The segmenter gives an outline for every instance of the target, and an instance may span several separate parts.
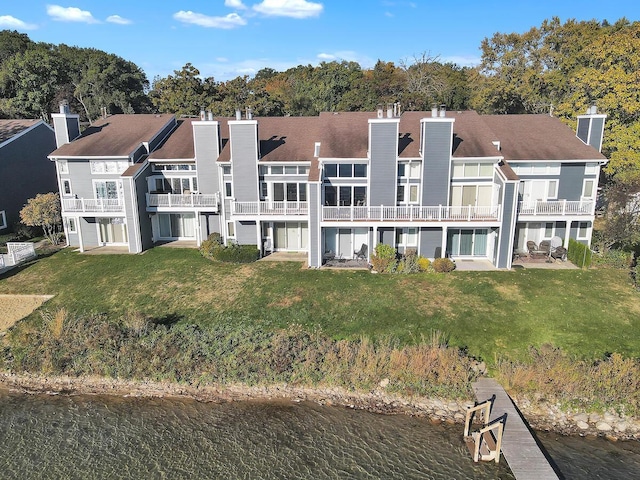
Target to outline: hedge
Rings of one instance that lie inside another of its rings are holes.
[[[587,245],[581,243],[571,238],[569,241],[568,253],[567,255],[569,260],[577,266],[581,268],[589,268],[591,264],[592,260],[592,253],[590,249]]]

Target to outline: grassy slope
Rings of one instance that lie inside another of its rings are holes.
[[[0,293],[56,294],[45,308],[65,307],[74,312],[103,312],[114,314],[137,311],[154,318],[213,325],[220,318],[232,318],[270,328],[297,323],[309,328],[317,328],[334,337],[395,336],[408,343],[418,342],[423,335],[428,338],[433,329],[445,332],[453,346],[467,347],[470,354],[492,361],[496,355],[520,356],[530,346],[551,343],[576,356],[593,359],[613,350],[627,356],[640,357],[640,308],[639,295],[630,287],[626,272],[606,269],[585,271],[518,270],[509,272],[455,272],[449,275],[421,274],[407,276],[373,275],[366,272],[305,270],[296,263],[259,262],[251,265],[234,265],[214,263],[201,257],[196,250],[157,248],[140,255],[84,255],[63,251],[0,279]]]

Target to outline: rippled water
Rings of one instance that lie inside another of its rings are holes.
[[[273,402],[256,402],[208,404],[191,401],[82,396],[29,396],[0,392],[0,478],[168,478],[226,478],[346,479],[355,478],[422,479],[513,478],[505,464],[473,464],[461,438],[461,426],[431,425],[427,420],[400,416],[385,416],[309,403]],[[560,457],[568,452],[568,457],[557,463],[568,478],[600,478],[591,474],[587,477],[569,476],[565,463],[585,464],[575,455],[594,458],[594,451],[602,448],[598,442],[578,440],[579,448],[572,450],[550,436],[543,441],[553,455]],[[604,443],[619,450],[617,460],[633,466],[623,478],[630,478],[639,471],[640,448],[630,452],[616,444]],[[597,470],[577,469],[575,475]],[[611,467],[605,467],[601,472],[611,472]]]

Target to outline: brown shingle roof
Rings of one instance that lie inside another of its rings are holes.
[[[0,120],[0,143],[4,142],[8,140],[12,137],[31,127],[41,121],[40,120],[34,119],[13,119],[9,120]]]
[[[193,134],[192,123],[194,119],[181,119],[177,121],[177,127],[173,130],[168,138],[149,155],[149,159],[156,160],[191,159],[195,159],[195,155]]]
[[[165,125],[174,120],[174,116],[169,114],[139,114],[131,115],[121,114],[108,117],[95,123],[84,131],[80,137],[70,143],[63,145],[50,154],[53,157],[127,157],[138,148],[142,142],[150,141]]]
[[[496,135],[501,144],[501,153],[507,161],[515,160],[605,160],[604,156],[592,147],[585,144],[577,138],[575,132],[557,118],[542,114],[530,115],[489,115],[481,117]]]

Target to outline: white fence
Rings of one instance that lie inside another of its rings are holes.
[[[366,220],[389,221],[446,221],[450,220],[465,221],[494,221],[500,219],[500,205],[493,206],[366,206],[322,207],[323,221]]]
[[[8,253],[6,254],[0,255],[0,269],[14,266],[33,258],[37,257],[33,243],[25,242],[8,242],[7,247]]]
[[[62,208],[64,212],[94,212],[98,213],[107,212],[113,213],[114,212],[124,212],[124,205],[120,199],[99,199],[81,198],[77,199],[71,198],[62,198]]]
[[[305,201],[273,201],[245,202],[233,201],[231,204],[231,213],[234,215],[308,215],[308,203]]]
[[[547,201],[525,202],[520,202],[520,215],[594,215],[595,203],[593,200],[572,201],[562,200],[557,201]]]

